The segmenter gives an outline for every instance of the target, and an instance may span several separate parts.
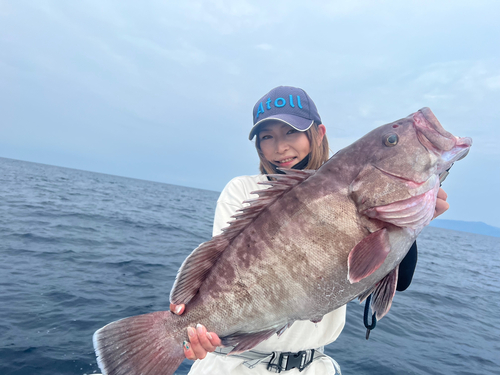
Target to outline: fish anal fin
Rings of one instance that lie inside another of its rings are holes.
[[[373,286],[365,291],[359,295],[358,296],[359,302],[361,303],[365,301],[368,296],[372,294],[376,287],[377,286]]]
[[[286,330],[292,326],[293,322],[289,323],[288,323],[285,325],[280,329],[276,332],[277,336],[280,337],[281,337],[281,336]]]
[[[379,282],[376,286],[373,292],[372,307],[372,311],[376,314],[376,318],[380,319],[387,314],[392,304],[392,301],[396,291],[396,287],[398,278],[398,271],[399,267],[396,267]]]
[[[199,246],[188,256],[179,269],[177,276],[170,294],[170,302],[173,304],[186,304],[194,297],[205,280],[210,270],[233,239],[237,236],[263,211],[285,193],[311,176],[315,171],[284,170],[285,174],[270,175],[274,180],[262,183],[271,187],[254,192],[261,197],[245,202],[251,204],[245,207],[240,210],[233,216],[234,220],[229,223],[229,226],[223,229],[223,234],[213,237],[210,241],[203,243]]]
[[[274,328],[266,330],[256,332],[248,333],[236,333],[220,338],[223,346],[233,346],[233,350],[228,355],[237,354],[247,350],[250,350],[261,342],[269,338],[278,331],[284,330],[286,326],[280,328]]]
[[[351,251],[348,258],[348,278],[351,284],[358,282],[375,272],[384,262],[390,250],[389,243],[387,237],[387,230],[384,228],[370,234],[360,241]]]

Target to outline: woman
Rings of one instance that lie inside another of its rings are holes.
[[[329,158],[329,151],[326,130],[313,101],[302,89],[284,86],[280,86],[272,90],[261,98],[253,108],[253,126],[249,138],[256,136],[255,144],[260,160],[260,168],[261,174],[253,176],[240,176],[230,181],[224,189],[217,202],[213,230],[214,236],[220,233],[235,212],[244,206],[243,201],[257,197],[250,193],[263,188],[259,183],[268,180],[268,174],[283,173],[280,169],[317,169]],[[274,335],[241,356],[226,356],[224,349],[215,349],[222,344],[214,332],[208,333],[202,325],[187,330],[191,342],[184,342],[184,353],[189,360],[204,359],[203,361],[196,361],[189,374],[265,374],[290,370],[290,374],[300,372],[305,375],[340,374],[340,368],[334,360],[322,353],[323,346],[335,341],[344,327],[346,306],[342,307],[325,315],[320,322],[297,321],[279,337]],[[435,217],[448,209],[444,191],[439,191]],[[184,305],[171,305],[171,311],[177,314],[183,314]],[[283,358],[279,353],[288,353]]]

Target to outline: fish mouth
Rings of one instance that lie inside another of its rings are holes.
[[[431,110],[427,107],[424,107],[412,115],[414,120],[415,127],[426,136],[433,145],[438,148],[442,150],[450,150],[454,145],[453,138],[455,138],[452,134],[445,130]]]
[[[458,157],[456,161],[457,161],[461,160],[467,156],[470,150],[470,145],[469,148],[468,148],[461,153]],[[472,145],[472,140],[470,141],[471,143]]]
[[[464,159],[468,154],[470,150],[472,143],[472,139],[468,137],[460,138],[455,136],[456,144],[452,149],[448,151],[442,152],[440,156],[441,156],[437,166],[437,173],[440,174],[447,170],[457,161]]]
[[[440,156],[440,160],[437,169],[437,173],[439,174],[450,168],[453,163],[464,158],[468,153],[472,144],[472,139],[469,137],[457,137],[446,131],[429,108],[424,107],[412,115],[413,119],[413,123],[416,131],[419,142],[428,150]]]

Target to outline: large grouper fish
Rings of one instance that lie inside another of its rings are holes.
[[[233,346],[233,354],[250,349],[274,334],[280,334],[296,320],[319,321],[326,314],[358,297],[362,300],[372,293],[372,309],[379,320],[388,312],[396,289],[398,266],[421,231],[433,217],[441,173],[468,153],[473,140],[453,136],[442,127],[429,108],[424,108],[407,117],[377,128],[333,156],[317,171],[288,171],[283,175],[275,175],[268,188],[258,192],[259,197],[235,215],[233,220],[223,233],[202,244],[189,255],[180,268],[170,295],[170,303],[186,305],[184,315],[178,316],[166,310],[127,318],[109,324],[97,331],[93,338],[99,366],[104,374],[173,374],[184,358],[182,341],[188,340],[187,327],[200,323],[219,335],[224,346]]]

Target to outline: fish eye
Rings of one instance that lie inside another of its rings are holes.
[[[391,135],[387,135],[384,140],[384,144],[388,147],[392,147],[396,145],[397,145],[399,139],[397,134],[389,134]]]

